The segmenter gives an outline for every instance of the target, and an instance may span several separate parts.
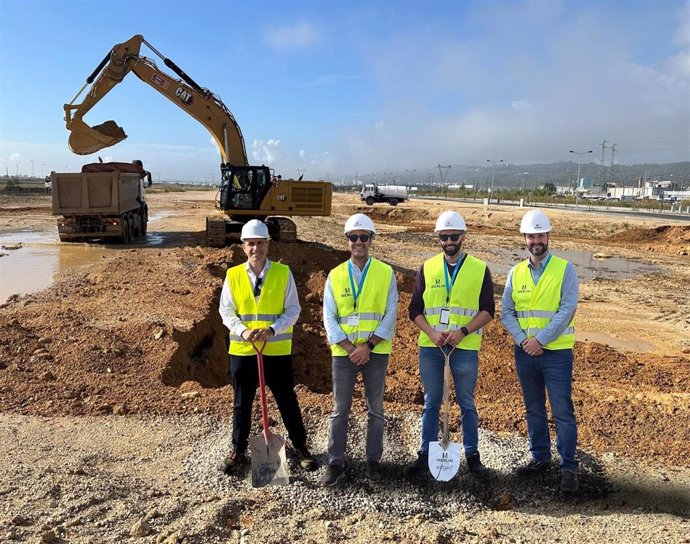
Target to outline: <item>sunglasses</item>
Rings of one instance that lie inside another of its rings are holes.
[[[358,239],[365,243],[369,241],[371,237],[369,234],[349,234],[351,235],[347,235],[348,240],[353,243],[356,243]]]
[[[439,234],[439,239],[441,242],[445,242],[449,239],[454,242],[458,241],[462,235],[461,233],[455,233],[450,235],[446,234]]]

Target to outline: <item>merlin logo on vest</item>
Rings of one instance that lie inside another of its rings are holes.
[[[351,291],[349,287],[345,287],[344,292],[340,295],[342,299],[343,298],[350,297],[352,296]]]
[[[445,288],[445,284],[441,284],[441,280],[438,278],[436,278],[434,283],[431,286],[432,289],[443,288]]]
[[[526,284],[523,284],[517,292],[521,294],[524,294],[529,292],[529,291]]]

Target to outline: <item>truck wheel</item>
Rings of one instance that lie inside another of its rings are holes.
[[[141,233],[143,237],[145,237],[147,233],[147,223],[148,219],[147,215],[148,215],[146,210],[140,212],[141,220]]]
[[[390,198],[389,200],[389,204],[392,206],[396,206],[398,204],[398,200],[395,198]]]
[[[365,201],[367,205],[372,206],[374,203],[375,202],[373,197],[369,196],[370,197],[367,197]]]
[[[132,240],[132,235],[131,224],[130,220],[129,215],[125,215],[122,220],[122,244],[130,244]]]

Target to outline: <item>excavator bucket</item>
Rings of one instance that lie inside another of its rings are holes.
[[[75,154],[86,155],[96,152],[106,147],[112,146],[123,140],[127,137],[123,129],[111,120],[105,122],[99,125],[92,127],[88,126],[82,119],[73,119],[70,124],[69,129],[71,131],[68,142],[70,148]]]

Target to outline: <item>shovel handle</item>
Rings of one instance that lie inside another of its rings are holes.
[[[256,343],[252,341],[251,343],[257,355],[257,363],[259,383],[259,388],[261,408],[263,433],[267,444],[269,442],[271,435],[268,423],[268,418],[265,385],[264,365],[263,356],[263,352],[266,346],[266,340],[261,343]]]
[[[444,373],[442,411],[442,440],[441,442],[444,449],[447,449],[449,442],[449,390],[451,377],[450,362],[450,357],[456,348],[454,345],[448,352],[444,347],[446,346],[438,346],[444,355]]]

